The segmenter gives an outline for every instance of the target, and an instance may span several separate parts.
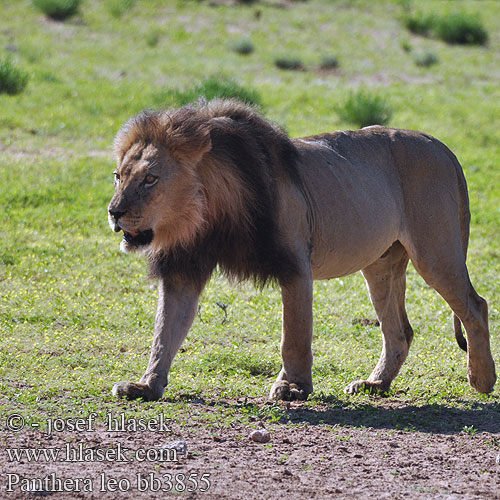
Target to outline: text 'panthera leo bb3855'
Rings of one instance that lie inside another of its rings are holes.
[[[345,390],[351,394],[361,389],[386,392],[407,357],[413,334],[405,309],[405,275],[409,258],[425,281],[442,295],[454,312],[455,332],[459,345],[468,352],[468,379],[479,392],[490,393],[497,379],[490,347],[486,301],[473,290],[466,265],[470,217],[467,189],[462,169],[453,153],[439,141],[423,133],[375,126],[353,131],[342,131],[293,140],[253,109],[234,101],[214,100],[172,111],[144,112],[128,121],[116,136],[115,148],[118,164],[115,174],[116,191],[109,205],[109,223],[116,232],[123,230],[122,250],[143,251],[149,261],[151,274],[160,280],[159,299],[151,357],[145,373],[139,382],[120,382],[113,387],[115,395],[154,401],[163,395],[172,361],[196,316],[199,295],[217,265],[227,275],[239,280],[251,278],[260,285],[272,279],[281,285],[283,304],[282,356],[284,365],[270,391],[272,399],[305,399],[312,391],[312,280],[329,279],[362,270],[383,332],[383,347],[380,359],[368,379],[352,382]],[[461,322],[467,333],[467,343],[462,335]]]

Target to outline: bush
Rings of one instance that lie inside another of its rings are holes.
[[[372,95],[367,90],[362,89],[351,94],[343,105],[337,108],[337,112],[342,120],[363,127],[371,125],[384,125],[388,123],[392,115],[392,109],[383,97],[379,95]]]
[[[135,4],[135,0],[106,0],[106,6],[111,15],[116,18],[119,18],[128,11],[132,9]]]
[[[338,58],[334,55],[327,55],[323,57],[321,61],[320,67],[325,70],[338,68],[339,64]]]
[[[260,96],[256,90],[247,88],[240,85],[232,79],[214,77],[210,77],[193,86],[185,90],[170,90],[160,95],[156,96],[155,100],[157,105],[172,104],[182,106],[197,101],[200,97],[209,100],[216,98],[233,98],[241,101],[247,104],[260,106],[261,101]]]
[[[28,83],[29,77],[26,72],[18,68],[12,63],[10,59],[0,59],[0,93],[15,94],[22,92]]]
[[[76,14],[78,11],[81,0],[33,0],[33,5],[36,7],[49,17],[56,20],[63,20]]]
[[[275,66],[280,69],[291,70],[299,70],[304,68],[302,61],[298,58],[291,56],[285,55],[283,56],[278,56],[274,61]]]
[[[146,38],[146,42],[148,46],[152,48],[157,46],[161,37],[162,32],[158,29],[153,29],[153,30],[149,32]]]
[[[430,51],[424,51],[426,52],[422,52],[415,54],[414,60],[416,65],[419,66],[424,67],[428,67],[437,63],[438,62],[438,58],[436,54],[434,52]]]
[[[483,45],[487,43],[488,39],[488,33],[477,16],[463,13],[455,13],[442,16],[417,12],[417,13],[406,15],[403,19],[404,24],[408,30],[416,34],[427,36],[433,35],[450,44],[470,44]]]
[[[402,40],[400,44],[403,51],[410,53],[413,49],[412,45],[411,44],[408,40]]]
[[[444,41],[450,44],[464,44],[483,45],[487,43],[488,39],[488,33],[477,16],[474,16],[463,13],[456,13],[440,18],[436,25],[436,35]]]
[[[434,28],[435,22],[435,17],[430,14],[425,14],[421,12],[417,12],[413,14],[404,15],[403,22],[406,28],[411,32],[419,35],[428,36]]]
[[[247,55],[253,52],[254,50],[254,45],[252,41],[249,39],[243,38],[236,41],[231,45],[231,49],[236,52],[242,55]]]

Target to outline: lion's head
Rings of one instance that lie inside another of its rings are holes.
[[[128,121],[115,137],[115,151],[118,165],[115,174],[115,193],[109,205],[109,222],[114,231],[124,231],[121,248],[126,251],[142,250],[149,255],[153,275],[164,275],[173,272],[187,272],[204,277],[208,276],[217,264],[229,275],[241,278],[253,276],[261,282],[295,268],[282,250],[277,229],[277,179],[296,179],[295,161],[297,153],[295,147],[283,131],[266,120],[252,108],[231,100],[215,100],[170,111],[144,112]]]
[[[123,231],[124,235],[121,248],[125,251],[132,251],[149,249],[160,250],[175,244],[187,245],[206,223],[206,201],[196,166],[200,159],[211,147],[207,126],[194,120],[192,111],[185,110],[174,122],[170,113],[142,113],[128,122],[119,132],[115,140],[115,150],[118,165],[115,171],[115,193],[109,205],[109,223],[114,231]]]

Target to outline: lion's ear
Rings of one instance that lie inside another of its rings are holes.
[[[167,130],[165,144],[172,155],[182,162],[194,166],[200,161],[204,154],[210,151],[212,147],[210,132],[210,128],[205,124],[194,123],[194,120],[186,120]]]
[[[192,147],[186,151],[186,156],[191,164],[194,165],[198,164],[204,155],[209,152],[212,148],[212,144],[211,139],[210,132],[208,127],[204,127],[199,129],[197,133],[192,137],[190,142]]]

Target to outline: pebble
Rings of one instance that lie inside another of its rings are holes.
[[[496,462],[499,466],[500,464],[500,454],[498,454],[496,458]]]
[[[173,441],[162,446],[163,449],[174,449],[179,453],[183,455],[187,455],[187,446],[185,441]]]
[[[262,443],[266,443],[270,441],[271,437],[270,432],[265,429],[260,429],[252,431],[249,435],[249,439],[256,442]]]

